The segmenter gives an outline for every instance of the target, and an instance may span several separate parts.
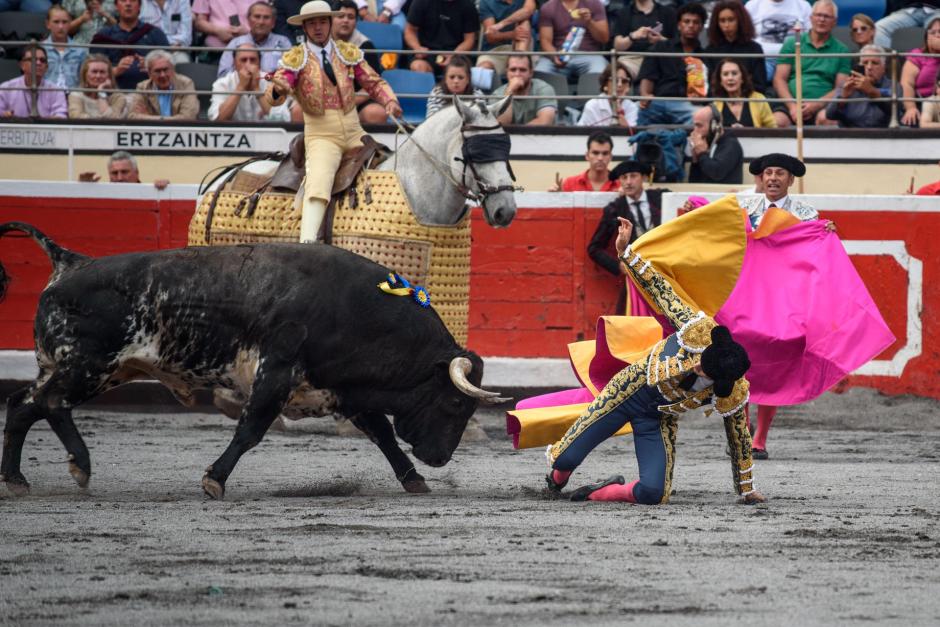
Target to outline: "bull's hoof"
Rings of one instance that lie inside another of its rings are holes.
[[[68,457],[68,470],[70,474],[74,479],[80,488],[87,488],[90,477],[90,469],[83,469],[76,463],[74,455],[70,454]]]
[[[205,493],[214,500],[223,500],[225,490],[224,485],[211,478],[206,474],[202,479],[202,486]]]
[[[13,495],[18,497],[27,496],[30,491],[30,485],[23,475],[11,477],[4,476],[2,479],[8,489]]]
[[[427,485],[423,477],[418,479],[414,479],[402,482],[402,485],[406,492],[416,494],[428,493],[432,491]]]

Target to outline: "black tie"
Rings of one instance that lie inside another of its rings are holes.
[[[330,81],[335,87],[336,83],[337,85],[335,73],[331,63],[327,56],[326,50],[322,48],[321,52],[323,69],[326,75]]]
[[[646,230],[647,232],[648,227],[645,219],[643,213],[640,208],[640,201],[634,201],[630,203],[633,206],[639,226],[645,234]]]

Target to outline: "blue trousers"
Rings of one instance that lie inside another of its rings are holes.
[[[632,424],[635,450],[639,471],[639,482],[634,486],[633,495],[639,504],[667,503],[671,490],[676,430],[676,417],[661,414],[657,407],[667,402],[655,387],[636,385],[635,377],[629,377],[631,366],[609,383],[588,410],[572,427],[560,443],[561,453],[555,458],[553,469],[572,472],[595,447],[615,433],[628,422]]]

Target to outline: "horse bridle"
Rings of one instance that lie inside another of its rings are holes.
[[[491,195],[505,191],[511,192],[522,191],[521,187],[510,185],[504,185],[494,186],[487,183],[478,173],[476,167],[476,163],[483,163],[504,162],[513,182],[517,180],[509,160],[509,138],[507,133],[466,136],[467,131],[485,131],[501,129],[501,125],[497,124],[490,126],[483,126],[466,124],[462,125],[460,131],[463,142],[462,149],[463,158],[455,157],[455,161],[462,162],[464,167],[458,191],[468,199],[482,206],[486,199]],[[474,140],[488,140],[476,152],[484,153],[474,160],[472,157]],[[465,184],[468,168],[472,177],[472,182],[477,188],[477,193]],[[487,147],[486,143],[492,144]]]
[[[455,161],[463,162],[464,166],[460,181],[455,178],[448,167],[426,151],[414,138],[411,132],[403,125],[402,121],[396,118],[392,118],[398,127],[438,172],[446,178],[463,197],[481,206],[490,195],[505,191],[523,191],[521,187],[509,185],[493,186],[485,182],[476,170],[475,163],[497,162],[501,161],[506,163],[511,178],[515,182],[515,176],[509,161],[509,151],[505,149],[505,154],[493,155],[497,158],[480,161],[467,158],[467,142],[475,137],[487,137],[487,135],[467,137],[466,132],[471,131],[481,131],[502,129],[501,125],[483,126],[463,124],[460,129],[461,137],[463,144],[462,151],[466,158],[454,157]],[[471,187],[465,183],[468,168],[472,176]],[[493,137],[509,137],[504,134],[492,134]],[[474,184],[478,191],[471,189]]]

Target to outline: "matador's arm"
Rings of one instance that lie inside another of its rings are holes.
[[[633,279],[635,284],[652,299],[658,308],[672,323],[676,329],[681,329],[686,324],[699,317],[698,313],[682,300],[665,278],[654,269],[651,264],[627,247],[621,259],[624,263],[628,273]]]

